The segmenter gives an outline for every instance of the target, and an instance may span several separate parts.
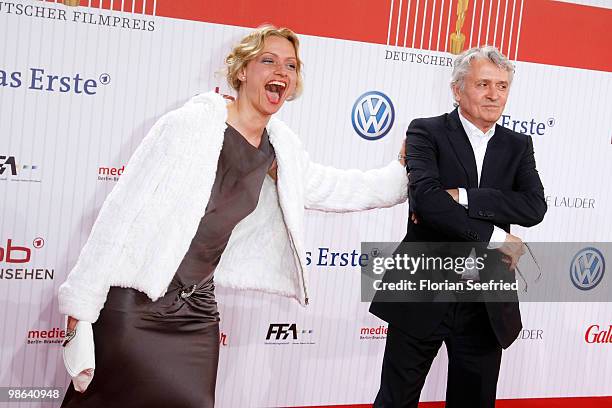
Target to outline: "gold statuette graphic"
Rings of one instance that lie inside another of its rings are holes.
[[[451,53],[456,55],[462,53],[465,41],[465,35],[461,32],[465,19],[465,15],[469,4],[469,0],[458,0],[457,7],[457,18],[455,26],[455,32],[451,34],[450,38],[451,46]]]
[[[63,4],[67,6],[71,6],[75,7],[80,5],[80,0],[62,0]]]

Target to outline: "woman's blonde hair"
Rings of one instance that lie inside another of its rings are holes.
[[[302,62],[299,57],[299,40],[296,34],[292,30],[283,27],[279,28],[272,25],[264,25],[259,27],[246,36],[236,45],[225,59],[227,81],[232,88],[238,91],[241,85],[241,81],[238,78],[239,73],[246,65],[250,61],[260,54],[263,49],[266,38],[273,36],[277,36],[287,39],[294,46],[297,61],[296,66],[297,81],[294,94],[289,96],[288,100],[296,99],[301,93],[303,88],[303,80],[301,72],[302,66]]]

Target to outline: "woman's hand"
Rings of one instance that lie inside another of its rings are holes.
[[[72,317],[73,316],[68,316],[67,326],[67,330],[70,331],[71,331],[75,330],[78,320]]]
[[[398,155],[398,160],[402,166],[406,167],[406,144],[404,139],[402,142],[400,151]]]
[[[62,344],[63,348],[64,347],[75,337],[76,333],[75,331],[78,320],[72,317],[73,316],[68,316],[67,320],[66,333],[64,341]]]

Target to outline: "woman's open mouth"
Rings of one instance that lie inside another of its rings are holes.
[[[285,82],[277,80],[272,80],[265,85],[266,95],[270,103],[275,104],[279,103],[286,89],[287,85]]]

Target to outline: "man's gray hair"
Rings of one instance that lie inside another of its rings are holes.
[[[514,72],[514,64],[496,48],[493,46],[484,46],[482,47],[475,47],[465,51],[456,58],[454,62],[454,66],[451,78],[451,88],[458,84],[463,90],[463,82],[465,77],[469,71],[470,67],[471,61],[475,59],[487,59],[502,69],[506,70],[508,73],[509,85],[511,84]]]

